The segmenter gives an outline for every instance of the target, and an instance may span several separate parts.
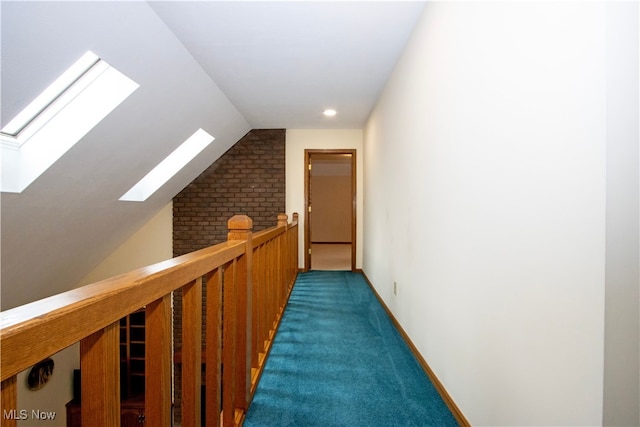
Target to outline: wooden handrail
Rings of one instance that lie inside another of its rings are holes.
[[[15,308],[0,313],[0,341],[2,348],[0,359],[1,372],[0,377],[2,381],[28,368],[43,359],[75,343],[125,316],[192,281],[210,271],[211,265],[220,266],[244,253],[244,242],[226,242],[162,262]]]
[[[12,309],[0,313],[0,378],[2,382],[2,412],[16,409],[17,394],[16,375],[34,364],[75,343],[80,341],[82,380],[82,419],[89,425],[93,422],[112,425],[119,423],[119,344],[118,335],[120,319],[143,307],[147,310],[146,420],[151,426],[171,425],[171,365],[172,361],[171,292],[182,288],[185,307],[195,307],[202,298],[202,278],[205,276],[208,295],[207,316],[207,366],[218,368],[207,369],[207,408],[219,408],[220,398],[225,404],[222,420],[223,425],[240,424],[251,399],[262,364],[254,364],[258,354],[265,354],[266,348],[255,344],[254,318],[279,317],[297,272],[297,235],[297,213],[292,224],[286,224],[286,215],[281,214],[275,227],[253,234],[249,217],[235,217],[229,221],[229,241]],[[183,372],[183,383],[188,385],[183,391],[184,413],[189,413],[183,425],[199,425],[200,400],[199,394],[200,339],[201,317],[197,315],[183,318],[183,328],[193,334],[183,342],[182,363],[191,364]],[[263,281],[263,264],[257,265],[254,259],[256,251],[269,247],[270,281]],[[267,287],[278,290],[277,310],[260,300],[254,300],[254,295],[271,295]],[[225,379],[220,378],[220,363],[225,362],[234,369],[225,369]],[[218,425],[220,416],[207,416],[207,425]],[[16,420],[3,420],[3,425],[14,426]],[[222,342],[220,329],[224,327],[226,333]],[[238,354],[245,354],[245,360],[238,359]],[[221,306],[223,291],[225,303]]]

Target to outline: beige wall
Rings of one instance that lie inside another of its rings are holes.
[[[356,149],[356,173],[357,185],[356,190],[357,194],[356,213],[356,268],[362,268],[363,178],[362,172],[363,146],[363,131],[359,129],[351,129],[339,130],[287,130],[286,141],[286,210],[290,217],[293,212],[298,212],[300,216],[299,251],[299,268],[304,267],[304,211],[304,149]]]
[[[81,280],[78,286],[82,286],[97,281],[171,258],[173,254],[172,241],[173,234],[172,227],[172,203],[169,203],[116,250]]]
[[[78,287],[168,259],[172,257],[172,204],[170,203],[159,212],[83,279],[76,287]],[[37,421],[37,426],[58,426],[65,425],[65,405],[73,396],[72,371],[79,368],[79,347],[77,343],[52,356],[55,364],[54,373],[49,383],[43,388],[37,391],[30,391],[26,386],[27,371],[18,374],[18,409],[26,409],[31,415],[31,409],[37,409],[56,412],[56,418],[51,421]],[[33,427],[34,420],[18,421],[20,427]]]

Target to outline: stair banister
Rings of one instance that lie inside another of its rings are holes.
[[[145,420],[148,425],[171,426],[172,354],[171,295],[174,290],[183,289],[184,324],[182,357],[183,369],[183,426],[200,425],[200,416],[201,308],[203,278],[205,276],[208,295],[207,304],[206,369],[208,425],[236,425],[241,423],[254,391],[270,344],[255,347],[254,315],[271,325],[271,332],[266,335],[272,338],[297,272],[297,214],[293,214],[294,222],[286,224],[286,215],[279,215],[277,226],[252,235],[250,217],[234,216],[229,222],[229,238],[226,242],[18,307],[0,313],[0,365],[2,426],[15,426],[17,421],[11,414],[17,407],[17,374],[74,343],[80,342],[80,361],[82,374],[82,421],[84,425],[120,425],[119,320],[142,307],[146,307],[146,367]],[[266,295],[271,306],[261,306],[251,300],[256,291],[251,280],[256,277],[254,256],[257,242],[271,249],[261,257],[273,264],[260,264],[271,271],[259,295]],[[225,361],[234,368],[224,370],[225,378],[220,378],[221,363]],[[226,295],[224,307],[220,305],[223,291]],[[223,326],[227,332],[222,341],[220,332]],[[224,326],[219,321],[224,317]],[[220,408],[221,399],[225,406]]]

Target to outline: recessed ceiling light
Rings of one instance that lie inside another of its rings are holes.
[[[335,109],[328,109],[324,110],[323,114],[328,117],[332,117],[336,115],[337,113]]]

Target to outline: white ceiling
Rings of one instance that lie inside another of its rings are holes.
[[[253,128],[362,128],[385,82],[397,60],[424,5],[420,2],[307,1],[259,2],[181,2],[152,1],[151,6],[247,120]],[[321,112],[328,107],[336,108],[338,115],[330,119],[324,117]]]
[[[362,128],[424,5],[418,2],[272,2],[156,1],[38,2],[1,0],[1,120],[4,125],[86,50],[91,50],[141,85],[133,94],[21,194],[1,193],[1,232],[2,310],[73,288],[98,263],[170,201],[180,191],[252,128]],[[117,199],[199,127],[216,137],[216,141],[144,203],[122,202]],[[337,108],[339,114],[330,120],[321,114],[325,107]]]

